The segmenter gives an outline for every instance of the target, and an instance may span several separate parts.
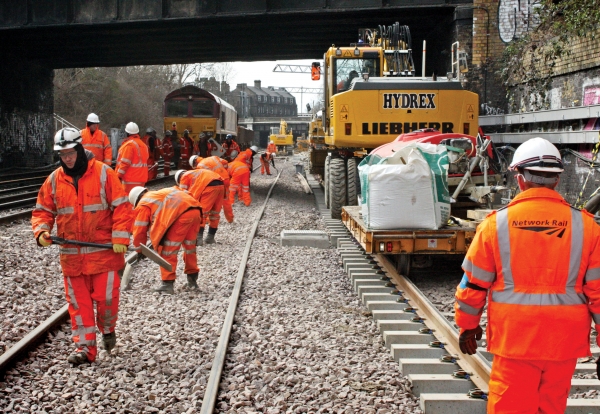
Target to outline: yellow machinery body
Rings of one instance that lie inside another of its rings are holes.
[[[271,128],[271,134],[269,140],[274,142],[277,147],[278,153],[289,153],[293,151],[293,146],[294,144],[292,130],[287,128],[287,122],[282,119],[280,123],[280,127],[278,129],[277,127]]]

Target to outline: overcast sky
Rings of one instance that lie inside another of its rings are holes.
[[[311,73],[290,73],[272,72],[277,64],[288,65],[311,65],[313,61],[319,61],[319,58],[314,60],[296,60],[274,61],[250,62],[232,62],[236,74],[229,83],[232,90],[236,88],[237,84],[244,83],[253,86],[255,80],[261,80],[262,87],[274,86],[275,87],[295,87],[318,88],[322,88],[322,81],[311,81]],[[318,95],[311,93],[293,93],[297,100],[299,112],[306,112],[306,103],[310,103],[313,107],[313,101],[322,99],[322,95]]]

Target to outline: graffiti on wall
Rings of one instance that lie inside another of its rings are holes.
[[[586,87],[584,90],[584,101],[583,105],[586,106],[591,105],[595,105],[600,104],[600,85],[593,85],[595,86]]]
[[[500,0],[498,8],[498,25],[499,35],[502,41],[506,43],[520,38],[528,31],[537,25],[536,11],[534,10],[540,5],[540,0]]]
[[[3,113],[0,107],[0,167],[35,167],[47,164],[51,159],[52,152],[49,144],[52,134],[53,128],[51,115],[40,113],[23,113],[19,112]]]

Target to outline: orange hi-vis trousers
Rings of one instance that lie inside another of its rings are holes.
[[[64,283],[69,312],[72,326],[72,338],[77,348],[77,352],[84,351],[87,355],[89,361],[94,361],[97,355],[96,326],[103,335],[114,331],[117,322],[120,293],[120,279],[116,271],[110,271],[91,275],[68,276],[64,277]],[[94,302],[96,306],[96,316],[94,312]]]
[[[261,174],[264,175],[266,169],[266,173],[269,175],[271,174],[270,169],[270,160],[267,159],[267,160],[262,157],[260,157],[261,167]]]
[[[216,186],[207,186],[202,193],[200,204],[202,208],[203,214],[201,227],[204,227],[208,222],[210,227],[217,229],[220,221],[220,214],[223,204],[225,189],[224,185],[218,185]]]
[[[247,206],[251,205],[250,186],[250,172],[251,171],[247,170],[241,173],[236,174],[231,178],[230,183],[230,190],[229,199],[232,205],[235,203],[235,199],[236,193],[239,200],[243,202]]]
[[[234,216],[232,207],[232,203],[230,199],[229,183],[225,185],[225,189],[222,207],[225,217],[228,223],[232,223],[234,219]]]
[[[169,271],[161,267],[161,280],[176,280],[177,255],[181,246],[183,245],[183,256],[185,264],[184,274],[190,274],[200,272],[197,264],[196,245],[196,238],[200,228],[202,221],[200,210],[196,209],[192,209],[187,211],[177,218],[167,231],[157,251],[164,259],[172,265],[173,270]]]
[[[489,387],[489,392],[487,410],[488,414],[556,414],[565,412],[573,374],[577,362],[576,358],[560,361],[520,360],[494,355]]]

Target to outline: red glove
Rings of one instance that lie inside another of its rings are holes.
[[[477,326],[476,328],[467,330],[461,329],[459,336],[459,343],[460,349],[462,353],[472,355],[476,353],[477,347],[477,340],[481,340],[483,331],[481,327]]]

